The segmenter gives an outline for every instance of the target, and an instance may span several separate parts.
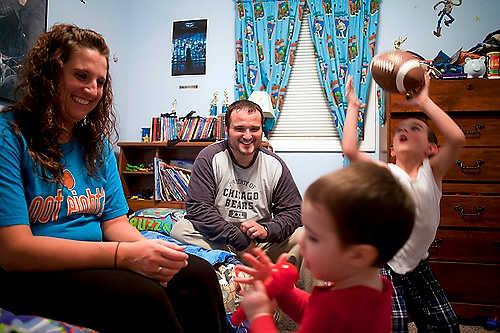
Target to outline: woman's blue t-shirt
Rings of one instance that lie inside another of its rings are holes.
[[[14,133],[11,123],[14,116],[10,113],[0,113],[0,201],[0,226],[29,224],[34,235],[89,241],[102,241],[101,222],[126,214],[128,209],[118,173],[116,160],[112,149],[107,140],[103,155],[103,165],[97,172],[96,179],[88,175],[84,159],[83,148],[75,139],[61,146],[63,156],[62,161],[64,168],[64,186],[42,180],[40,166],[34,168],[34,162],[27,149],[25,138]]]

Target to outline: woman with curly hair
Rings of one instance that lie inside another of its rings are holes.
[[[24,65],[14,104],[6,107],[0,114],[0,247],[0,308],[16,313],[42,316],[106,332],[145,331],[188,332],[224,332],[226,322],[220,289],[214,270],[207,261],[183,253],[183,247],[160,240],[147,240],[129,224],[126,214],[128,209],[121,185],[114,153],[108,140],[116,134],[116,119],[112,106],[113,98],[109,68],[109,50],[103,37],[94,31],[60,23],[40,36],[36,44],[30,51]],[[197,313],[197,319],[193,321],[191,313]]]

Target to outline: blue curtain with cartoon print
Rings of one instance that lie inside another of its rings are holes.
[[[274,126],[285,95],[289,77],[294,58],[301,23],[304,0],[288,0],[284,1],[272,0],[235,0],[236,8],[235,22],[236,64],[235,99],[247,99],[254,90],[267,91],[271,97],[275,118],[267,118],[264,125],[264,133],[270,131]]]
[[[339,1],[325,0],[308,0],[310,14],[308,22],[311,30],[312,38],[317,55],[317,65],[321,81],[326,93],[331,111],[333,115],[335,125],[341,138],[347,107],[345,99],[345,84],[349,75],[353,77],[353,85],[360,100],[366,104],[367,102],[370,79],[369,71],[371,60],[374,54],[379,12],[379,0],[343,0]],[[358,125],[358,137],[363,136],[365,114],[364,110],[360,110]]]
[[[345,100],[345,79],[351,74],[358,98],[366,105],[370,80],[369,69],[370,63],[374,54],[379,10],[379,0],[259,0],[236,0],[236,24],[235,28],[236,52],[236,68],[235,95],[236,99],[247,99],[254,90],[262,90],[270,94],[276,118],[265,120],[264,129],[266,133],[273,128],[282,105],[296,50],[302,19],[306,14],[310,14],[308,20],[317,57],[317,65],[320,78],[326,94],[335,125],[341,138],[347,106]],[[358,137],[363,134],[365,114],[361,109],[358,124]]]

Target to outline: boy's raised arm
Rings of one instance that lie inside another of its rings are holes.
[[[348,105],[345,122],[343,129],[342,150],[346,157],[352,162],[375,162],[367,155],[359,150],[357,138],[357,127],[359,108],[365,107],[357,97],[352,82],[352,77],[349,76],[346,86],[346,97]]]
[[[455,164],[461,148],[465,142],[465,137],[463,132],[453,119],[452,119],[436,104],[432,100],[428,94],[428,88],[430,83],[430,79],[429,75],[426,75],[426,83],[419,94],[405,103],[409,105],[415,105],[421,108],[422,112],[426,114],[435,125],[440,133],[444,136],[444,142],[441,142],[437,153],[430,158],[430,164],[436,181],[440,182],[450,167]]]

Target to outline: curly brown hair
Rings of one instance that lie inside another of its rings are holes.
[[[60,80],[64,65],[70,58],[73,52],[81,48],[89,48],[97,51],[107,59],[107,70],[106,79],[103,86],[103,94],[97,106],[82,120],[76,123],[73,129],[73,137],[84,147],[84,159],[89,176],[96,177],[96,172],[103,164],[103,153],[106,140],[117,138],[116,119],[112,104],[113,96],[109,71],[109,49],[103,37],[98,33],[89,29],[83,29],[74,25],[60,24],[52,27],[50,31],[40,35],[35,46],[30,50],[28,54],[20,74],[20,83],[15,92],[16,102],[12,105],[6,108],[7,112],[12,111],[14,115],[14,129],[18,135],[22,135],[26,140],[28,150],[36,165],[40,165],[42,172],[40,176],[46,180],[62,184],[64,167],[61,161],[62,156],[61,147],[58,140],[64,132],[62,114],[64,107],[61,103],[59,93]]]

